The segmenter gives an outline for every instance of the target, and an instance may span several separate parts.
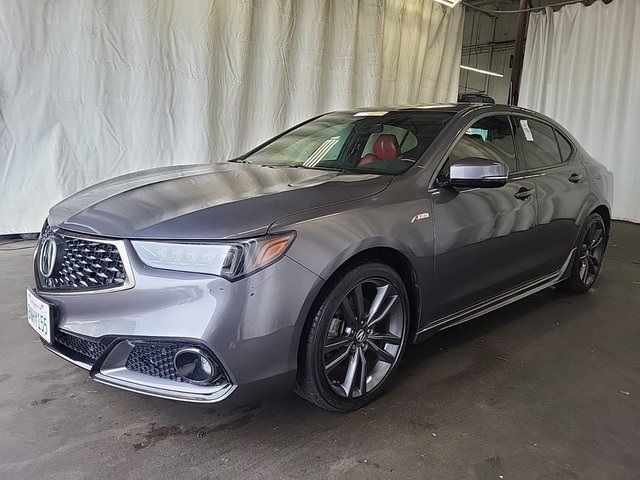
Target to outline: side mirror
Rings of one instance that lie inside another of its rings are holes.
[[[508,179],[508,166],[502,162],[476,157],[468,157],[464,159],[456,161],[450,164],[449,185],[456,187],[476,188],[479,187],[493,188],[505,185]]]

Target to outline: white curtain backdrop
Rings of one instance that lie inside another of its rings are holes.
[[[578,4],[566,6],[554,13],[549,9],[544,13],[530,15],[519,105],[539,111],[555,119],[568,128],[594,158],[599,160],[614,172],[615,192],[613,217],[640,223],[640,0],[614,0],[609,4],[597,2],[588,7]]]
[[[38,231],[50,206],[83,187],[114,176],[157,166],[223,161],[249,149],[281,130],[315,114],[334,109],[377,104],[429,102],[456,100],[462,36],[463,8],[449,9],[431,0],[162,0],[68,0],[48,1],[0,0],[0,234]]]

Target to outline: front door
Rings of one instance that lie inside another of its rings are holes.
[[[501,161],[509,166],[510,174],[507,184],[498,188],[480,188],[456,189],[446,186],[437,188],[432,192],[435,235],[434,267],[435,291],[432,296],[435,318],[453,313],[532,279],[537,265],[530,252],[536,248],[536,236],[535,232],[537,209],[535,184],[520,173],[515,147],[512,120],[508,115],[492,115],[476,120],[456,143],[439,175],[441,179],[446,178],[450,162],[468,157],[478,157]]]

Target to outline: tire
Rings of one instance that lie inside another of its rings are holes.
[[[406,345],[409,331],[409,302],[405,286],[397,272],[385,264],[375,263],[360,263],[334,280],[316,302],[317,308],[312,314],[303,342],[302,361],[298,371],[297,394],[326,410],[343,412],[357,410],[379,396],[398,366]]]
[[[583,293],[587,291],[592,287],[596,280],[601,268],[608,236],[606,225],[602,217],[597,213],[593,213],[587,217],[580,235],[580,239],[577,245],[576,254],[572,263],[570,276],[557,285],[564,291],[576,293]]]

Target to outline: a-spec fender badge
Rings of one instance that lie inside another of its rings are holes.
[[[422,220],[428,219],[430,216],[428,212],[424,212],[416,215],[411,219],[411,222],[412,224]]]

